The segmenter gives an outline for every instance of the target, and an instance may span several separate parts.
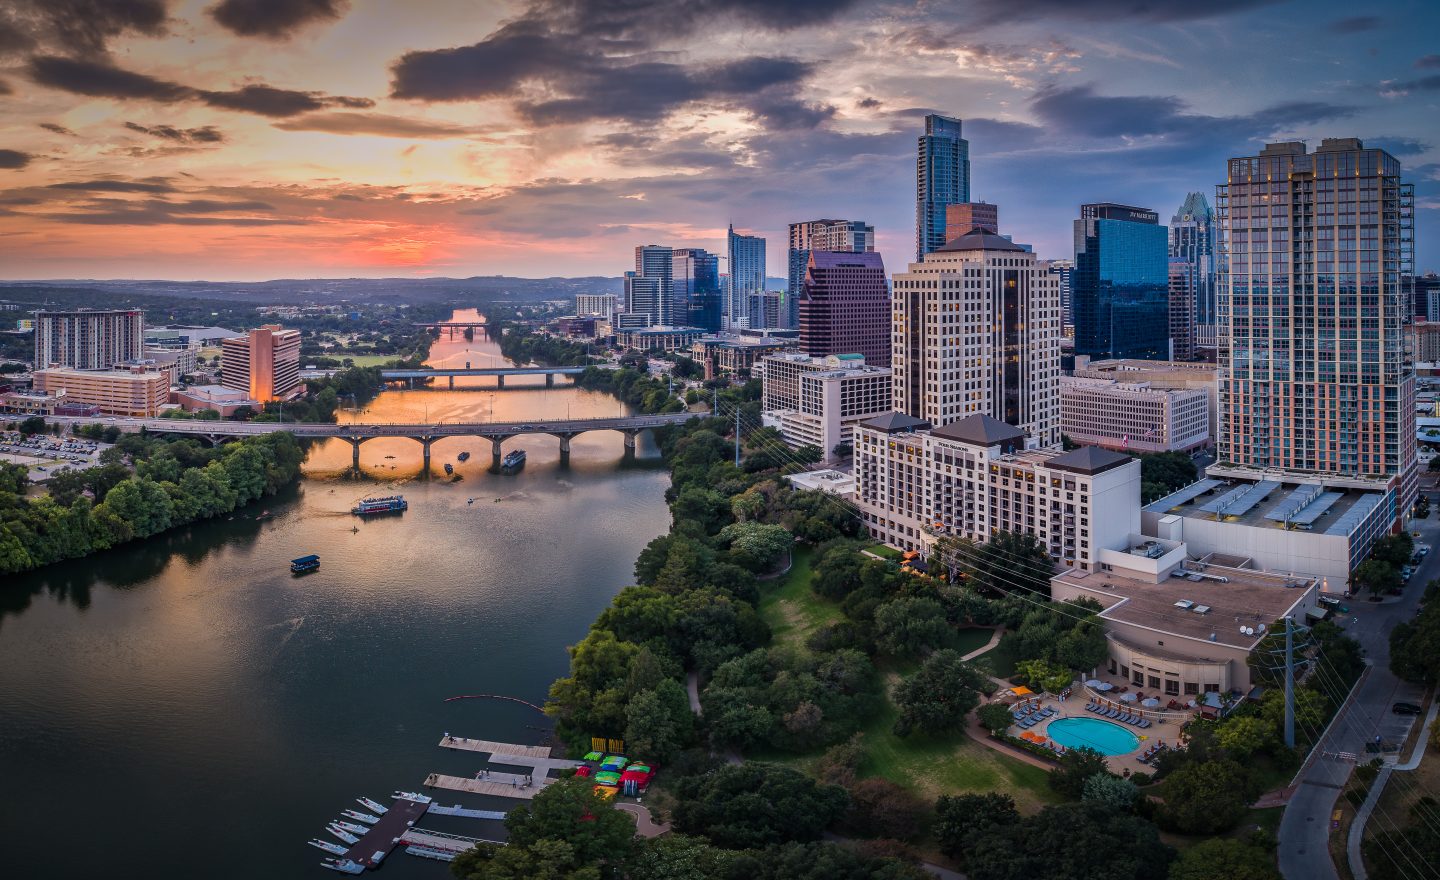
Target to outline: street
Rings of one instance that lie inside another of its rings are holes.
[[[1426,582],[1440,577],[1440,553],[1428,553],[1397,602],[1371,603],[1366,596],[1356,596],[1347,602],[1352,614],[1335,618],[1363,646],[1367,658],[1373,665],[1350,701],[1315,749],[1315,756],[1298,777],[1298,785],[1284,812],[1279,830],[1279,866],[1286,880],[1339,880],[1328,849],[1331,813],[1356,761],[1331,757],[1339,752],[1358,755],[1360,763],[1371,759],[1364,747],[1378,736],[1388,743],[1401,743],[1417,719],[1412,716],[1395,716],[1390,709],[1395,701],[1421,702],[1425,693],[1421,687],[1400,681],[1389,670],[1389,633],[1396,623],[1413,618]],[[1423,533],[1416,541],[1440,547],[1440,523],[1431,519],[1412,521],[1411,529]],[[1375,827],[1388,828],[1384,817]]]

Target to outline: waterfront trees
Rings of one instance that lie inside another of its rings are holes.
[[[748,762],[740,765],[727,765],[701,776],[684,777],[675,787],[679,802],[674,811],[674,826],[683,832],[703,835],[719,846],[737,849],[751,849],[782,842],[817,840],[827,826],[842,816],[849,805],[849,798],[843,788],[819,783],[795,769],[771,764]]]
[[[558,880],[600,880],[602,865],[620,865],[639,848],[632,819],[614,808],[613,804],[595,793],[591,781],[571,778],[553,782],[536,794],[533,800],[510,811],[505,820],[509,836],[507,845],[483,843],[459,855],[452,864],[452,874],[465,880],[530,880],[537,877]]]

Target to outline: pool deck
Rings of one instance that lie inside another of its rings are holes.
[[[1151,716],[1152,727],[1144,729],[1099,716],[1084,709],[1089,699],[1081,693],[1062,701],[1048,694],[1040,699],[1040,705],[1054,710],[1059,714],[1029,729],[1031,733],[1048,739],[1047,732],[1050,724],[1063,718],[1086,718],[1115,725],[1133,734],[1139,741],[1139,748],[1127,754],[1106,756],[1112,771],[1126,775],[1137,772],[1153,773],[1153,768],[1137,759],[1148,747],[1160,740],[1173,745],[1181,739],[1181,717],[1168,718]],[[1016,725],[1008,729],[1010,735],[1018,737],[1023,730]]]

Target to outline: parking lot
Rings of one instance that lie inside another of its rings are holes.
[[[0,432],[0,460],[22,465],[30,469],[30,479],[34,482],[43,481],[49,474],[70,468],[83,469],[97,465],[99,453],[111,445],[76,437],[62,438],[39,434],[26,437],[16,432]]]

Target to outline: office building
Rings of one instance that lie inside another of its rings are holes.
[[[697,340],[706,335],[706,331],[699,328],[662,326],[648,326],[640,328],[630,329],[615,328],[616,346],[641,351],[653,351],[676,352],[689,350]]]
[[[787,288],[783,318],[786,329],[798,327],[798,305],[811,250],[838,252],[869,252],[875,249],[875,234],[873,226],[857,220],[822,219],[789,224]]]
[[[1123,384],[1144,384],[1153,389],[1182,390],[1198,390],[1206,394],[1208,421],[1207,432],[1213,444],[1218,428],[1218,368],[1215,364],[1134,359],[1128,360],[1093,360],[1080,355],[1076,360],[1072,375],[1077,378],[1107,379]]]
[[[143,356],[145,330],[143,312],[135,309],[104,310],[37,311],[35,317],[35,368],[58,366],[89,370],[108,370],[115,364],[138,359]]]
[[[277,325],[265,325],[250,331],[245,335],[222,340],[221,385],[248,393],[250,398],[263,403],[283,399],[295,393],[300,387],[299,375],[300,335],[299,330],[287,330]]]
[[[1417,320],[1412,327],[1415,338],[1414,351],[1414,359],[1417,363],[1430,364],[1440,363],[1440,323],[1423,320]]]
[[[945,206],[945,237],[948,242],[978,227],[994,232],[999,231],[998,214],[998,205],[982,202],[965,202]]]
[[[1416,495],[1415,374],[1405,351],[1405,325],[1413,309],[1404,280],[1413,273],[1413,186],[1401,182],[1401,163],[1383,149],[1366,149],[1360,139],[1325,139],[1312,153],[1300,142],[1267,144],[1259,155],[1229,159],[1226,183],[1217,188],[1223,271],[1220,288],[1221,344],[1219,463],[1209,474],[1240,479],[1273,479],[1276,472],[1299,472],[1327,486],[1364,486],[1387,494],[1381,503],[1395,521],[1407,511]]]
[[[1068,451],[1026,449],[1024,432],[982,413],[936,428],[924,420],[894,412],[860,423],[854,430],[856,501],[870,535],[888,544],[927,555],[937,539],[953,535],[982,543],[1001,530],[1034,536],[1059,564],[1088,571],[1094,567],[1099,549],[1126,545],[1140,530],[1140,464],[1136,458],[1092,446]]]
[[[136,365],[126,368],[97,370],[56,367],[37,370],[33,373],[34,391],[53,396],[63,396],[66,403],[93,406],[106,415],[130,417],[154,417],[168,400],[171,383],[169,373],[142,365]]]
[[[1169,360],[1191,360],[1195,355],[1197,341],[1195,329],[1195,277],[1189,264],[1179,258],[1170,257],[1167,264],[1168,287]]]
[[[1107,379],[1061,377],[1059,381],[1061,432],[1073,442],[1133,453],[1186,452],[1208,446],[1210,419],[1208,394],[1203,390],[1184,390],[1156,388],[1142,382],[1119,382]]]
[[[799,306],[800,350],[813,357],[858,352],[873,366],[888,366],[890,362],[889,324],[890,300],[882,258],[878,252],[845,253],[811,250]]]
[[[250,398],[246,392],[218,385],[194,386],[176,391],[175,401],[185,412],[195,412],[210,410],[219,414],[221,418],[229,418],[244,408],[257,411],[263,408],[260,403]]]
[[[925,131],[917,140],[916,261],[946,244],[946,210],[947,206],[970,202],[970,169],[968,143],[962,136],[962,123],[959,119],[932,114],[925,117]]]
[[[1175,272],[1183,274],[1191,298],[1185,312],[1190,316],[1190,335],[1185,347],[1191,354],[1182,354],[1178,343],[1174,358],[1184,360],[1192,358],[1197,335],[1209,336],[1218,323],[1217,300],[1218,273],[1216,237],[1217,229],[1214,213],[1202,192],[1191,192],[1172,219],[1169,231],[1169,256],[1171,260],[1172,293],[1175,288]],[[1171,299],[1172,323],[1176,302]],[[1174,261],[1179,261],[1182,268],[1177,270]]]
[[[1169,348],[1167,235],[1153,210],[1109,203],[1081,205],[1081,218],[1074,222],[1075,266],[1072,281],[1072,306],[1074,318],[1076,355],[1110,358],[1167,358]]]
[[[171,384],[178,384],[184,376],[191,375],[197,371],[198,365],[197,350],[191,347],[179,348],[171,348],[147,345],[143,357],[140,362],[152,364],[157,368],[165,370],[171,375]]]
[[[782,291],[762,291],[750,294],[747,313],[748,317],[748,328],[753,329],[786,329],[787,323],[784,319],[787,307],[787,297]]]
[[[1017,427],[1042,448],[1060,443],[1057,382],[1060,371],[1060,320],[1058,280],[1034,254],[991,232],[976,231],[954,239],[894,277],[891,365],[895,373],[894,409],[940,427],[972,415],[987,415]]]
[[[707,380],[723,376],[732,376],[746,378],[761,370],[756,369],[758,362],[765,357],[792,349],[797,345],[796,340],[771,336],[749,336],[726,333],[701,337],[691,347],[691,357],[702,365]]]
[[[762,418],[767,426],[776,427],[791,446],[813,445],[823,450],[827,459],[834,458],[836,445],[851,443],[854,425],[890,411],[890,370],[867,365],[859,354],[812,357],[799,353],[769,355],[762,360]]]
[[[1433,272],[1428,272],[1422,276],[1413,278],[1410,285],[1413,292],[1413,313],[1416,318],[1434,322],[1440,322],[1440,276]]]
[[[1055,276],[1059,284],[1059,292],[1062,326],[1073,326],[1072,284],[1075,261],[1067,259],[1048,260],[1048,271]]]
[[[736,234],[732,223],[727,232],[727,255],[730,269],[725,310],[726,327],[748,327],[749,295],[766,290],[766,243],[764,237]]]
[[[635,247],[635,269],[624,276],[625,310],[630,315],[644,315],[647,325],[674,325],[676,317],[676,302],[673,279],[673,249],[667,246],[655,245],[644,245]]]
[[[576,299],[576,315],[580,317],[593,316],[607,322],[612,322],[615,316],[622,308],[620,297],[614,294],[577,294]]]
[[[675,322],[683,325],[702,328],[714,332],[722,329],[724,316],[723,297],[720,281],[718,256],[700,248],[675,248],[672,252],[672,276]]]

